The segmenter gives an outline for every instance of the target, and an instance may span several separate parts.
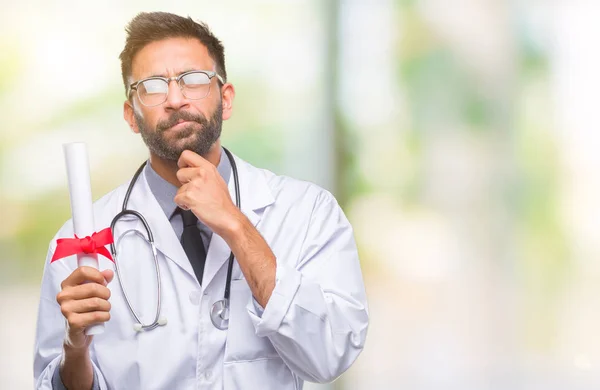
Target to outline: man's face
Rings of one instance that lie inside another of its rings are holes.
[[[210,90],[206,97],[196,100],[186,98],[175,81],[170,82],[166,101],[158,106],[148,107],[142,104],[136,92],[132,90],[131,99],[133,107],[134,131],[139,132],[151,153],[163,159],[177,161],[184,150],[191,150],[205,157],[212,146],[220,137],[223,118],[222,98],[217,78],[213,77],[210,82]],[[177,76],[189,70],[215,70],[214,62],[210,57],[205,46],[196,39],[180,38],[170,38],[149,44],[137,53],[132,62],[132,82],[155,76],[168,77]]]

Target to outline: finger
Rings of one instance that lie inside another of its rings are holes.
[[[193,167],[198,167],[205,166],[211,163],[196,153],[189,150],[184,150],[181,154],[178,160],[178,168]]]
[[[111,308],[111,304],[107,300],[95,297],[93,298],[84,299],[78,300],[74,300],[66,302],[61,305],[61,311],[66,318],[73,313],[78,313],[76,314],[98,311],[103,311],[108,312]]]
[[[111,282],[113,280],[114,276],[114,272],[110,269],[107,269],[101,272],[101,273],[105,279],[107,284]]]
[[[183,184],[189,183],[192,179],[203,176],[202,175],[202,170],[197,167],[185,167],[187,168],[182,168],[177,171],[176,175],[178,180]]]
[[[60,304],[67,301],[74,300],[78,300],[97,297],[105,300],[109,299],[111,295],[111,291],[106,287],[97,283],[89,283],[70,287],[66,288],[57,294],[56,300]]]
[[[61,283],[61,288],[79,285],[85,282],[93,282],[101,284],[105,284],[106,282],[105,278],[100,272],[100,271],[92,267],[83,266],[76,269]]]
[[[189,194],[187,190],[183,187],[187,185],[185,185],[180,188],[178,192],[174,198],[174,202],[178,205],[177,206],[185,210],[189,210],[193,200],[191,199]]]
[[[78,330],[83,329],[95,324],[102,323],[106,322],[110,320],[110,313],[105,311],[94,311],[96,312],[83,313],[79,314],[75,313],[70,314],[67,320],[70,330]]]

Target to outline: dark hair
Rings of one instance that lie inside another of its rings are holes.
[[[135,55],[143,48],[150,43],[168,38],[184,37],[185,38],[196,38],[206,47],[211,58],[215,61],[217,74],[218,72],[226,83],[227,78],[224,55],[224,48],[220,40],[215,37],[205,23],[197,23],[190,17],[185,18],[174,14],[163,12],[153,12],[151,13],[140,13],[131,20],[125,29],[127,34],[124,48],[120,55],[122,75],[126,93],[128,93],[128,79],[131,75],[132,71],[132,62]]]

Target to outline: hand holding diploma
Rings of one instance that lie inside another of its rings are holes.
[[[98,232],[94,232],[94,223],[87,151],[85,143],[73,143],[64,145],[64,149],[73,219],[74,238],[64,238],[57,240],[57,245],[52,262],[66,256],[77,255],[78,268],[68,277],[61,284],[62,291],[57,295],[57,301],[61,307],[61,311],[67,321],[67,332],[65,344],[74,348],[86,348],[91,341],[90,335],[102,333],[104,328],[104,324],[109,318],[110,303],[108,302],[110,291],[106,286],[114,276],[112,270],[98,271],[98,253],[112,260],[109,253],[104,246],[111,243],[113,239],[110,229],[105,229]]]

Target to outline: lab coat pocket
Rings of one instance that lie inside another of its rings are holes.
[[[257,336],[247,308],[248,303],[253,299],[251,290],[244,278],[231,281],[230,313],[229,330],[228,329],[225,357],[225,362],[240,361],[250,361],[258,359],[273,358],[280,358],[269,339],[266,337],[261,337]]]
[[[224,364],[223,379],[224,390],[237,390],[241,389],[246,390],[295,390],[301,388],[301,382],[288,368],[281,359],[275,358],[266,358],[250,361],[227,362]]]

